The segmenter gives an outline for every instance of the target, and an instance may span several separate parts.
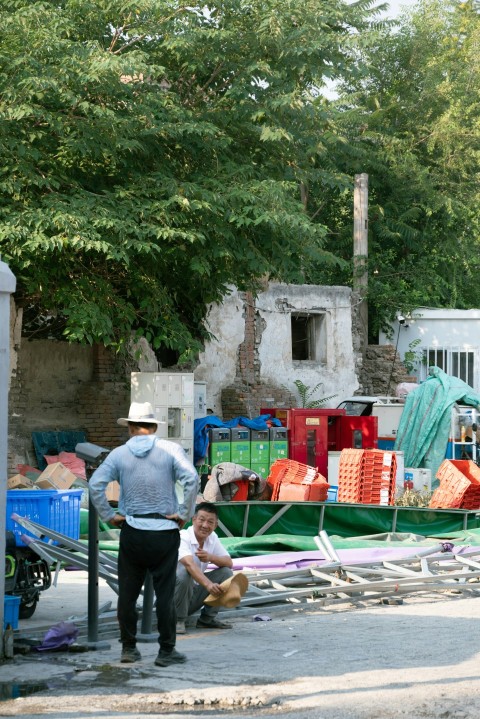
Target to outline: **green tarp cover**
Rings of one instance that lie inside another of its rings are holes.
[[[438,367],[432,366],[429,370],[429,377],[416,389],[407,396],[399,424],[394,450],[404,452],[404,467],[423,468],[431,469],[433,489],[439,482],[435,478],[440,465],[445,458],[448,442],[451,423],[451,410],[455,403],[472,406],[480,408],[480,396],[468,384],[457,378],[448,375]]]
[[[461,540],[480,545],[480,519],[476,512],[457,510],[433,510],[426,508],[410,508],[390,506],[380,507],[369,505],[350,505],[339,503],[315,503],[305,502],[290,504],[271,502],[231,502],[217,504],[221,524],[229,531],[225,532],[220,525],[217,532],[234,557],[247,556],[287,551],[309,551],[316,548],[313,538],[322,528],[326,531],[336,548],[384,546],[386,541],[391,546],[405,546],[406,541],[416,545],[423,540],[442,539]],[[106,551],[118,551],[119,530],[110,528],[106,523],[99,523],[99,548]],[[80,534],[83,539],[88,539],[88,510],[80,509],[81,523]]]
[[[76,443],[86,442],[86,432],[77,430],[52,430],[50,431],[36,431],[32,432],[32,439],[39,469],[43,470],[48,466],[44,455],[57,455],[61,452],[75,452]]]
[[[475,511],[461,510],[441,510],[415,507],[377,506],[356,504],[303,502],[287,504],[276,502],[232,502],[217,504],[221,524],[217,531],[220,536],[250,537],[261,534],[281,534],[293,536],[315,536],[323,528],[330,536],[353,537],[395,532],[421,535],[425,537],[480,527],[479,518]],[[227,531],[223,531],[222,524]]]

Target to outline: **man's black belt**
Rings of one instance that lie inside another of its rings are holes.
[[[158,513],[150,513],[146,514],[135,514],[131,515],[132,517],[137,518],[141,518],[162,519],[168,519],[165,515]]]

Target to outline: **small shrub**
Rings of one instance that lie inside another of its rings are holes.
[[[432,496],[434,492],[425,490],[421,491],[410,489],[402,489],[397,492],[395,500],[395,506],[414,507],[428,507]]]
[[[336,396],[336,394],[316,400],[311,400],[311,398],[323,383],[319,383],[312,388],[305,385],[302,381],[297,379],[294,382],[297,388],[299,394],[301,406],[303,408],[316,408],[320,407],[328,401]]]

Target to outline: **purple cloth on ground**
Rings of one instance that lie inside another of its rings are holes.
[[[80,630],[72,622],[61,622],[52,626],[45,634],[42,644],[35,648],[38,651],[60,651],[66,649],[76,641]]]
[[[331,563],[324,557],[321,551],[312,551],[288,552],[237,558],[233,559],[233,570],[237,571],[248,568],[265,570],[270,569],[274,570],[294,568],[303,568],[324,562]],[[341,562],[345,564],[359,564],[383,560],[394,560],[414,556],[416,552],[415,547],[410,546],[406,547],[364,548],[342,549],[336,550]],[[467,547],[455,545],[454,553],[460,553]],[[478,549],[469,545],[467,549]],[[416,551],[425,549],[424,545]]]

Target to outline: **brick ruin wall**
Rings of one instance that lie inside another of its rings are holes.
[[[223,418],[225,421],[240,416],[254,418],[260,415],[260,409],[265,408],[274,407],[285,408],[298,406],[298,401],[290,392],[287,388],[268,384],[260,384],[250,385],[244,384],[239,380],[238,384],[235,384],[223,389],[221,395]]]
[[[126,441],[126,429],[117,425],[116,420],[128,412],[130,401],[130,369],[106,349],[100,346],[86,347],[50,340],[23,340],[16,350],[15,363],[12,370],[9,394],[9,415],[7,467],[9,476],[16,473],[16,465],[25,463],[38,466],[32,440],[32,431],[43,431],[78,430],[85,431],[87,440],[110,449]]]
[[[254,418],[260,414],[261,408],[276,407],[299,407],[299,399],[285,387],[260,381],[260,367],[258,350],[265,323],[256,312],[253,296],[247,292],[243,296],[244,302],[245,334],[244,342],[239,347],[237,358],[237,375],[233,384],[223,389],[221,394],[222,408],[222,416],[226,420],[239,416]],[[356,394],[394,396],[397,385],[404,382],[415,382],[416,378],[409,375],[393,345],[367,345],[363,356],[358,340],[355,344],[357,360],[356,365],[359,387]],[[354,335],[358,330],[354,327]]]
[[[296,407],[298,403],[297,399],[285,386],[260,382],[260,364],[258,351],[264,326],[264,321],[256,311],[253,295],[245,292],[242,296],[244,300],[245,335],[243,343],[239,347],[237,357],[237,372],[235,380],[230,386],[223,388],[221,394],[222,416],[225,421],[240,416],[251,418],[259,416],[261,408],[270,407]]]
[[[402,362],[398,353],[393,345],[368,345],[366,349],[365,356],[358,376],[360,387],[358,394],[369,395],[395,396],[395,391],[398,384],[405,382],[415,382],[417,378],[410,376]]]

